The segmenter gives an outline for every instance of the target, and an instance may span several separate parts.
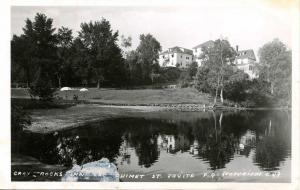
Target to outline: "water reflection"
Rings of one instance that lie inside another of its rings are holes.
[[[133,171],[142,171],[137,166],[144,168],[148,171],[156,169],[163,171],[170,171],[177,167],[170,156],[176,157],[178,162],[183,159],[187,165],[197,159],[199,164],[208,164],[207,170],[215,171],[226,167],[230,162],[238,167],[242,167],[241,163],[235,159],[241,157],[252,159],[253,169],[256,165],[263,171],[269,171],[280,170],[281,163],[290,157],[291,143],[291,124],[290,113],[287,112],[275,111],[270,112],[262,111],[251,112],[239,112],[235,113],[229,112],[217,113],[213,112],[207,113],[210,117],[202,117],[199,112],[193,120],[181,119],[174,117],[174,119],[152,119],[136,118],[118,119],[106,121],[76,129],[45,135],[26,133],[12,145],[12,151],[37,158],[42,162],[49,164],[61,164],[70,167],[74,164],[80,165],[106,157],[112,162],[116,164],[121,172],[128,170]],[[196,170],[198,166],[192,166]]]

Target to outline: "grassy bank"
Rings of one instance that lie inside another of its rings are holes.
[[[191,88],[173,89],[144,89],[134,90],[112,89],[102,89],[90,88],[88,92],[81,92],[78,90],[62,91],[64,92],[58,91],[56,92],[56,96],[64,100],[72,100],[74,95],[78,96],[78,100],[84,100],[95,103],[112,104],[160,104],[169,103],[173,104],[184,103],[191,103],[204,104],[208,105],[210,102],[210,95],[206,94],[199,93],[196,89]],[[29,94],[26,89],[11,89],[11,96],[14,98],[30,98]]]
[[[161,108],[157,107],[138,106],[126,107],[93,105],[89,104],[82,104],[64,109],[41,109],[31,110],[30,114],[32,119],[32,124],[26,129],[33,132],[42,133],[47,133],[55,131],[78,127],[83,126],[87,124],[92,122],[96,122],[108,119],[127,117],[140,117],[154,119],[182,120],[190,121],[195,118],[199,117],[199,112],[161,112]],[[204,117],[209,115],[211,113],[205,112],[200,115]]]

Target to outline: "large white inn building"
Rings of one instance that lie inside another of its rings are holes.
[[[162,67],[174,67],[185,68],[194,61],[193,51],[192,50],[176,46],[177,47],[170,48],[159,55],[159,65]]]
[[[176,46],[167,50],[163,52],[159,55],[159,65],[162,67],[173,67],[186,68],[193,62],[197,62],[197,63],[199,67],[202,65],[202,61],[200,57],[200,56],[202,52],[202,47],[209,47],[207,48],[213,47],[214,43],[212,40],[210,40],[192,48],[192,50],[189,49]],[[255,71],[254,66],[256,63],[256,58],[253,50],[243,50],[239,51],[237,46],[236,52],[237,52],[236,60],[235,58],[234,64],[241,70],[248,74],[250,79],[258,78],[258,73]]]

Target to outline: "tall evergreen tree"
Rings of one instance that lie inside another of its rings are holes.
[[[24,35],[27,40],[29,44],[30,49],[30,53],[28,55],[32,64],[34,64],[37,68],[35,75],[35,79],[33,83],[30,87],[30,92],[32,96],[39,96],[43,100],[47,100],[51,99],[55,90],[54,81],[55,77],[53,73],[55,73],[55,65],[57,61],[56,52],[57,36],[54,34],[55,30],[52,25],[53,21],[51,18],[47,18],[46,14],[37,13],[33,22],[28,19],[26,21],[26,25],[24,29]]]

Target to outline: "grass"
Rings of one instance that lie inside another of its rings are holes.
[[[102,89],[90,88],[88,92],[79,92],[79,90],[63,91],[65,92],[57,91],[56,97],[57,96],[63,99],[62,102],[72,102],[73,96],[77,95],[79,101],[83,100],[92,104],[81,104],[63,109],[56,107],[52,107],[52,109],[41,109],[43,105],[38,105],[38,107],[32,107],[32,103],[27,103],[26,99],[30,98],[29,94],[26,89],[12,89],[11,93],[12,101],[19,101],[26,107],[29,109],[31,108],[30,113],[32,119],[32,123],[26,130],[39,133],[47,133],[59,130],[63,130],[69,128],[79,127],[89,123],[118,117],[130,117],[167,118],[172,120],[180,118],[187,119],[187,120],[192,119],[194,114],[199,115],[197,112],[180,113],[172,112],[160,112],[158,107],[147,107],[137,106],[133,107],[103,106],[96,104],[125,104],[130,105],[165,104],[177,104],[181,103],[192,104],[204,104],[209,105],[210,101],[209,95],[200,93],[195,89],[191,88],[173,89],[147,89],[131,90],[109,89]]]
[[[201,93],[196,90],[197,89],[191,88],[169,89],[142,89],[134,90],[112,89],[102,89],[90,88],[88,92],[80,92],[79,90],[61,91],[56,92],[57,97],[64,99],[72,100],[74,95],[77,95],[79,100],[85,100],[96,103],[113,104],[159,104],[170,103],[174,104],[183,103],[191,103],[204,104],[208,105],[210,102],[210,95]],[[11,92],[12,97],[17,98],[30,98],[29,94],[26,89],[12,89]]]

